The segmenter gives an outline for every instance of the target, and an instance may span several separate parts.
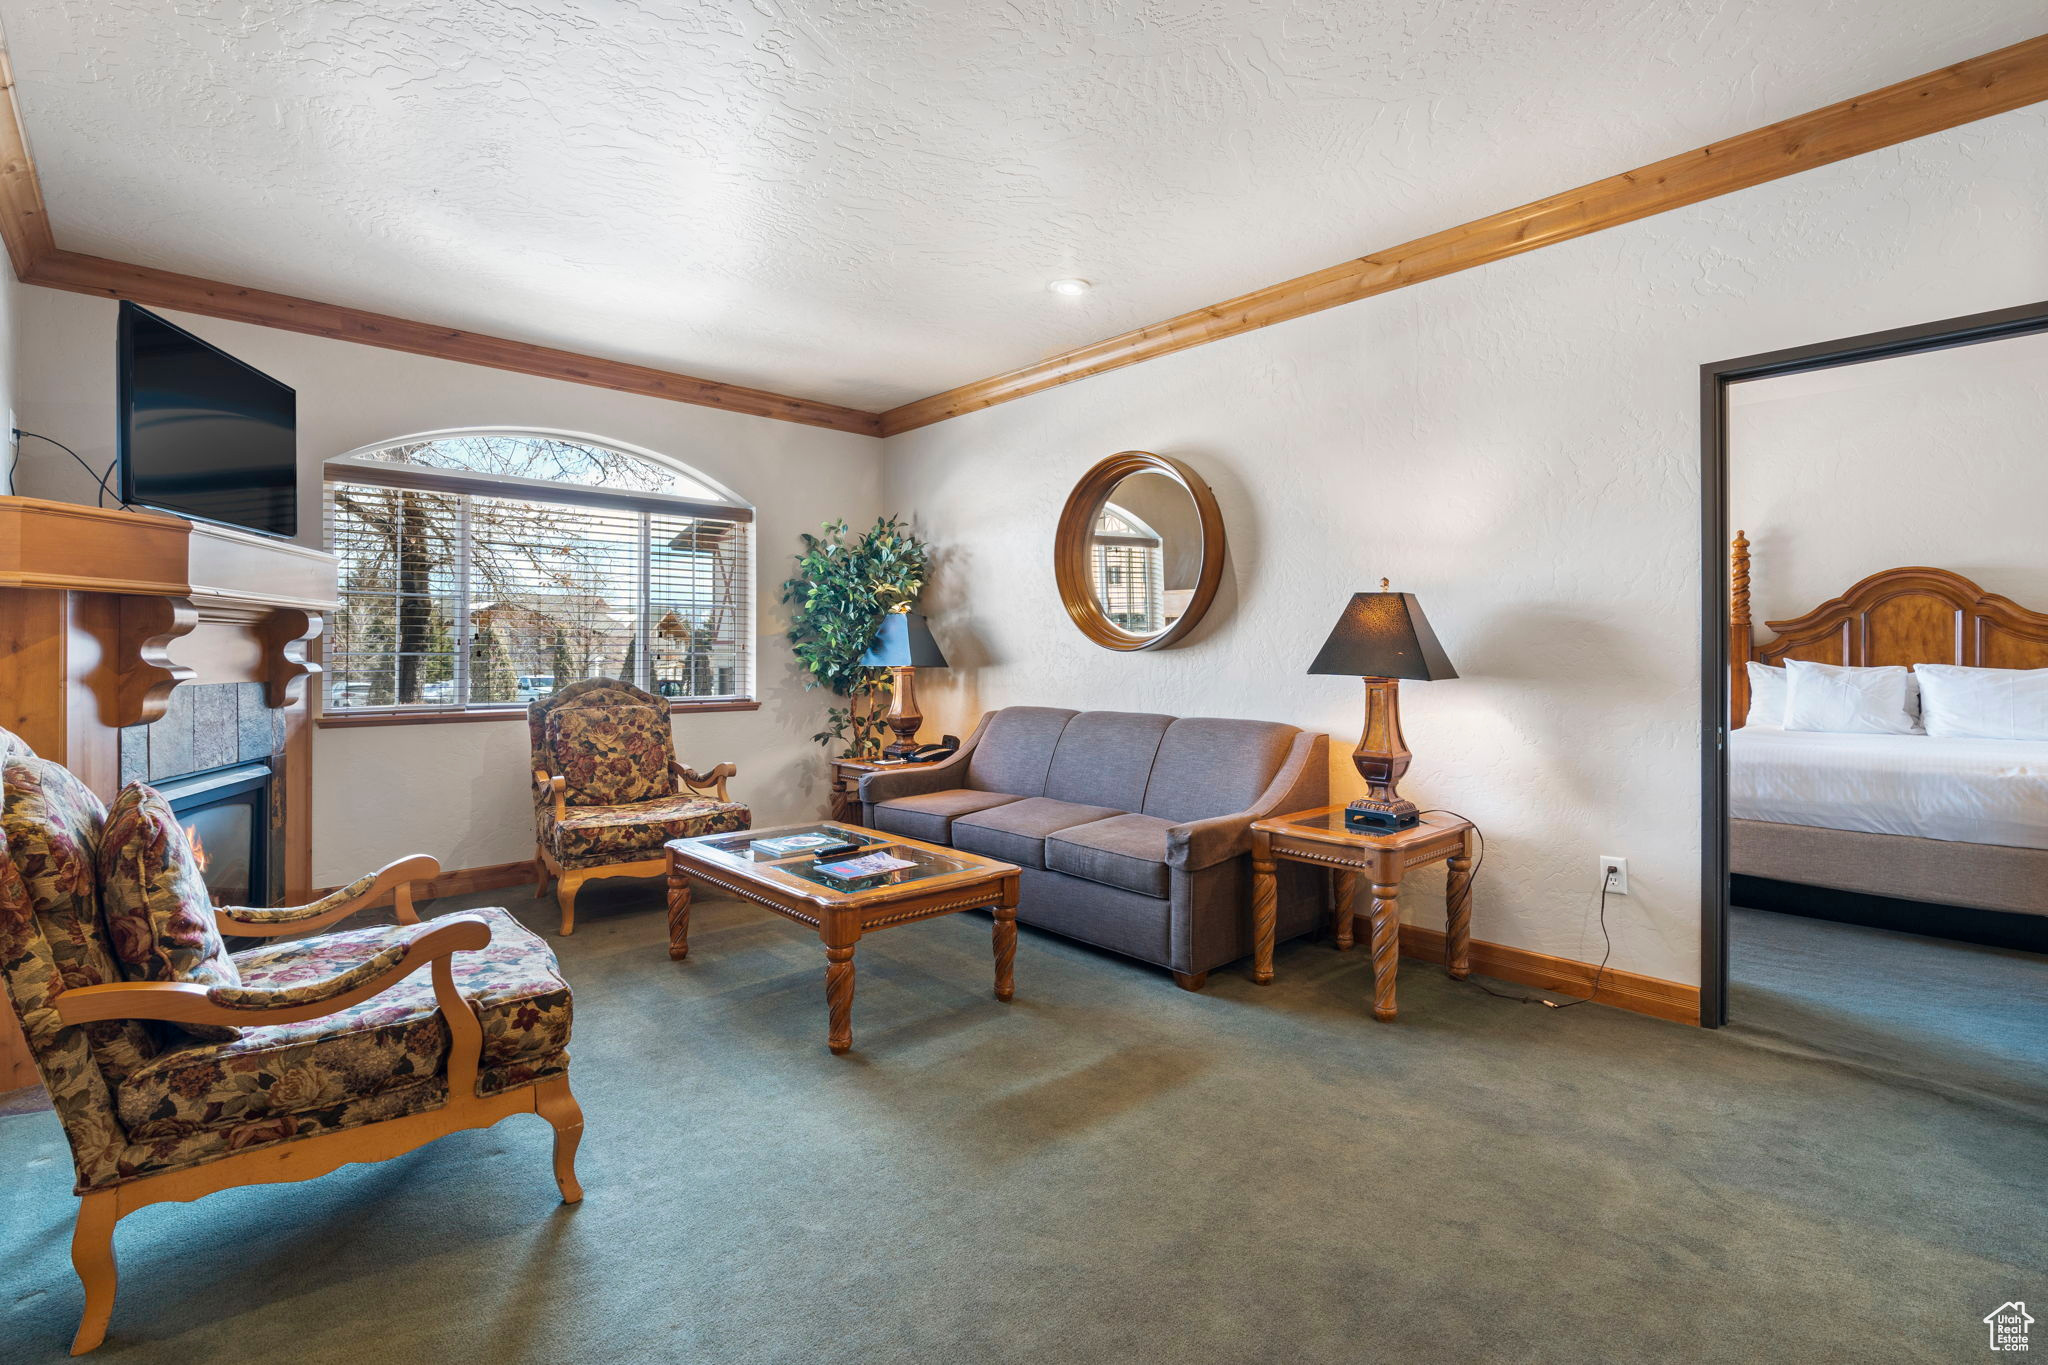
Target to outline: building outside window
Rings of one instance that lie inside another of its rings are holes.
[[[1163,628],[1163,557],[1161,537],[1151,527],[1115,503],[1105,503],[1098,515],[1092,537],[1096,595],[1109,619],[1124,629],[1139,634],[1152,634]]]

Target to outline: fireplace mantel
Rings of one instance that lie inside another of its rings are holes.
[[[335,607],[335,569],[332,555],[287,542],[165,515],[17,497],[0,497],[0,589],[8,598],[7,616],[34,631],[37,616],[53,628],[59,596],[99,599],[92,604],[68,601],[71,630],[83,624],[100,637],[101,656],[82,681],[94,691],[103,724],[115,729],[160,718],[173,687],[190,680],[264,682],[273,707],[293,702],[304,679],[320,670],[303,657],[304,643],[318,633],[322,615]]]
[[[283,738],[282,842],[286,900],[310,899],[310,705],[304,681],[320,671],[303,653],[337,603],[335,558],[317,549],[167,515],[0,495],[0,725],[15,732],[42,756],[64,764],[105,800],[120,786],[120,730],[161,719],[175,688],[190,683],[261,683],[266,704],[281,713]],[[0,1090],[33,1081],[10,1015],[0,1019]]]

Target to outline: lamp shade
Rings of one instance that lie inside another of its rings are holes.
[[[858,662],[862,667],[947,667],[947,662],[932,635],[922,613],[903,612],[884,615],[878,635]]]
[[[1413,594],[1383,591],[1354,593],[1307,672],[1319,674],[1418,680],[1443,680],[1458,677]]]

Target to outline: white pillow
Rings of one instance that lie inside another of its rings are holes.
[[[1745,664],[1751,696],[1745,722],[1747,727],[1783,728],[1786,701],[1787,681],[1785,669],[1751,661]]]
[[[1862,734],[1913,734],[1920,729],[1909,707],[1910,672],[1902,667],[1852,668],[1792,660],[1786,663],[1787,691],[1784,730],[1793,731]]]
[[[1934,736],[2048,741],[2048,669],[2025,670],[1935,665],[1919,665],[1927,734]]]

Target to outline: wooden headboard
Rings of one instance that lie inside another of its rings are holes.
[[[1731,612],[1730,617],[1731,729],[1743,726],[1749,703],[1747,661],[1776,665],[1792,659],[1847,666],[1912,666],[1923,663],[2031,669],[2048,667],[2048,615],[2027,610],[1955,573],[1930,567],[1903,567],[1877,572],[1796,619],[1764,622],[1774,638],[1757,643],[1750,616],[1750,544],[1739,530],[1731,545]]]

